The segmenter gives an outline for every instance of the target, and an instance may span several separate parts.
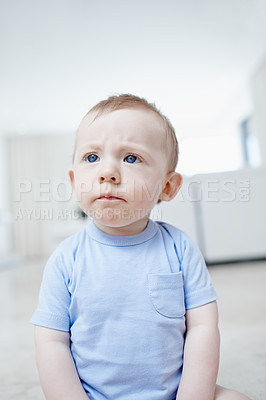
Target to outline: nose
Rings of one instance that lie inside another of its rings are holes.
[[[119,184],[121,181],[120,174],[118,170],[109,167],[101,171],[99,175],[99,183],[110,182],[115,184]]]

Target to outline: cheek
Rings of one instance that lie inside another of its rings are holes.
[[[159,182],[155,180],[151,181],[145,180],[137,180],[139,181],[135,181],[134,187],[130,190],[131,196],[131,200],[137,203],[144,204],[142,205],[147,204],[147,206],[152,205],[156,203],[160,194],[162,190],[162,186]]]
[[[79,187],[92,187],[93,183],[94,182],[96,178],[95,173],[92,169],[89,169],[85,167],[79,169],[75,176],[75,185]]]
[[[87,177],[83,175],[85,174],[77,174],[79,175],[75,177],[75,183],[74,192],[76,196],[78,201],[82,203],[83,202],[90,197],[93,192],[93,182],[91,179],[85,178]]]
[[[159,198],[159,197],[163,190],[165,181],[161,175],[160,177],[160,171],[157,171],[157,174],[155,173],[151,176],[149,180],[145,182],[145,189],[144,194],[146,199],[151,203],[156,204]]]
[[[91,193],[93,187],[92,182],[81,179],[76,182],[75,189],[76,193],[84,194],[88,194]]]

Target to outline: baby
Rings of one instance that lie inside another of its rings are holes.
[[[167,118],[152,104],[141,98],[130,95],[120,95],[111,97],[99,103],[89,111],[82,121],[77,132],[73,160],[73,169],[69,171],[70,180],[81,208],[92,219],[82,231],[63,241],[50,257],[46,266],[41,287],[38,306],[31,321],[35,325],[36,355],[42,388],[47,400],[174,400],[249,400],[246,396],[216,385],[219,359],[219,337],[216,295],[201,253],[189,237],[182,231],[166,223],[150,221],[149,214],[158,201],[169,201],[175,197],[182,183],[182,176],[175,171],[178,155],[178,145],[173,127]]]

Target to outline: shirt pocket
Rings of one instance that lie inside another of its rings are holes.
[[[149,294],[153,305],[157,312],[166,317],[173,318],[178,318],[184,316],[185,312],[184,295],[183,282],[182,271],[177,273],[157,274],[148,274]]]

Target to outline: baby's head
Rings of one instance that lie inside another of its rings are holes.
[[[92,108],[89,111],[84,117],[77,131],[73,157],[73,161],[74,161],[79,132],[83,126],[83,123],[87,121],[91,116],[91,121],[93,121],[105,114],[118,110],[125,109],[141,110],[149,112],[152,118],[156,118],[159,122],[162,129],[154,132],[154,134],[159,134],[164,135],[163,142],[168,161],[168,166],[169,172],[175,171],[178,161],[178,156],[179,150],[174,128],[168,118],[159,111],[155,104],[149,103],[146,99],[130,94],[120,94],[122,95],[111,96],[106,99],[99,102]]]
[[[175,196],[182,182],[181,176],[175,172],[178,156],[178,145],[173,127],[170,122],[154,105],[139,97],[127,94],[110,97],[106,100],[100,102],[89,111],[82,120],[77,132],[73,160],[73,169],[69,173],[72,186],[77,196],[80,205],[84,212],[91,216],[98,227],[107,233],[116,234],[136,234],[145,228],[150,211],[157,202],[161,200],[169,201]]]

